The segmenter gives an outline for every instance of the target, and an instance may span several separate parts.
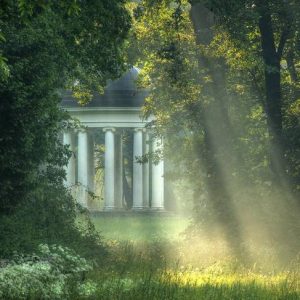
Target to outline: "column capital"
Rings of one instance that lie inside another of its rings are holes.
[[[63,133],[70,134],[72,134],[74,131],[74,129],[70,128],[65,128],[63,131]]]
[[[106,127],[102,129],[104,131],[102,132],[112,131],[113,133],[117,131],[116,130],[114,127]]]
[[[87,133],[87,127],[80,127],[82,128],[77,128],[76,131],[78,133]]]
[[[138,131],[146,132],[146,129],[143,127],[136,127],[138,128],[134,128],[134,132],[140,132]]]

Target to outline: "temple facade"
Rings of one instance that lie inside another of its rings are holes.
[[[85,207],[92,210],[119,211],[126,209],[139,211],[144,210],[164,210],[164,163],[161,159],[158,164],[154,164],[151,159],[141,164],[141,158],[151,152],[155,152],[162,144],[162,140],[152,137],[151,129],[147,124],[153,120],[146,120],[141,117],[141,108],[147,95],[146,91],[138,90],[135,84],[139,69],[132,68],[119,79],[108,83],[103,95],[95,94],[87,106],[79,106],[70,93],[66,92],[63,98],[62,107],[68,111],[72,117],[80,121],[81,127],[77,130],[70,130],[63,133],[64,144],[68,145],[73,154],[66,169],[66,185],[71,189],[78,201]],[[97,157],[94,152],[98,146],[96,137],[102,137],[104,151],[103,164],[104,174],[97,175]],[[127,169],[131,171],[128,178],[125,171],[124,158],[124,131],[131,133],[130,145],[126,144],[126,150],[131,149],[131,159],[127,160]],[[128,168],[128,161],[133,165]]]

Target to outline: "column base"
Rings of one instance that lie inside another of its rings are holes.
[[[159,212],[157,211],[161,212],[165,212],[166,211],[164,207],[151,207],[150,210],[152,211]]]
[[[78,190],[76,194],[77,194],[77,201],[82,207],[87,209],[88,207],[88,194],[86,188],[82,186],[79,186]]]
[[[149,209],[149,207],[132,207],[131,210],[134,211],[148,211]]]
[[[123,212],[124,210],[124,208],[110,207],[104,207],[103,211],[106,212]]]

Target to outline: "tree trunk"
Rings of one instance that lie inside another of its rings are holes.
[[[259,28],[261,36],[261,43],[264,66],[266,97],[266,106],[265,106],[267,118],[267,122],[270,138],[270,157],[271,169],[273,173],[275,181],[281,185],[285,185],[287,182],[285,177],[286,170],[283,147],[284,145],[282,131],[282,107],[281,84],[280,61],[281,58],[276,49],[273,29],[271,15],[269,10],[268,1],[257,1],[257,6],[260,17],[259,18]]]

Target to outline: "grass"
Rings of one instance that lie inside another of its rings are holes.
[[[157,214],[149,215],[138,214],[118,215],[105,215],[103,214],[99,216],[92,216],[92,220],[98,230],[105,239],[121,241],[138,241],[143,242],[163,239],[172,240],[180,239],[180,235],[187,227],[189,223],[189,219],[187,217],[179,216],[161,215]]]
[[[198,232],[195,237],[190,236],[186,240],[180,233],[188,224],[188,220],[177,216],[161,215],[125,215],[121,216],[114,215],[93,217],[96,227],[101,231],[105,230],[107,255],[99,252],[93,252],[94,263],[88,262],[60,246],[54,246],[55,252],[51,252],[44,244],[45,254],[40,261],[35,254],[27,258],[22,256],[18,264],[13,263],[2,270],[2,278],[0,292],[0,299],[6,300],[25,299],[62,299],[71,300],[75,299],[140,300],[221,300],[226,299],[235,300],[300,300],[300,256],[288,268],[280,269],[270,268],[272,261],[269,249],[261,252],[261,260],[253,265],[245,265],[230,255],[225,243],[213,235],[216,240],[206,239]]]
[[[102,267],[88,274],[88,280],[82,286],[85,295],[82,299],[118,299],[123,300],[130,299],[153,300],[157,299],[162,300],[220,299],[257,300],[261,299],[270,300],[274,299],[291,300],[300,299],[300,284],[299,261],[294,263],[289,269],[273,270],[262,264],[246,267],[230,257],[224,243],[210,244],[207,240],[200,243],[195,240],[184,241],[183,237],[180,233],[185,230],[189,223],[187,218],[176,216],[142,215],[135,215],[115,216],[111,215],[94,217],[92,219],[96,227],[106,239],[110,254]],[[268,254],[260,261],[270,262],[271,258]],[[81,297],[77,294],[77,298]]]
[[[276,276],[273,277],[269,276],[264,277],[255,275],[235,275],[217,276],[209,275],[174,272],[163,271],[158,276],[147,274],[139,278],[135,278],[125,277],[121,278],[115,275],[105,280],[97,281],[100,282],[95,288],[96,293],[89,299],[137,299],[162,300],[184,299],[188,300],[195,299],[235,299],[240,300],[244,299],[251,300],[266,299],[264,300],[278,299],[287,300],[291,299],[295,300],[299,299],[300,293],[286,275]]]

